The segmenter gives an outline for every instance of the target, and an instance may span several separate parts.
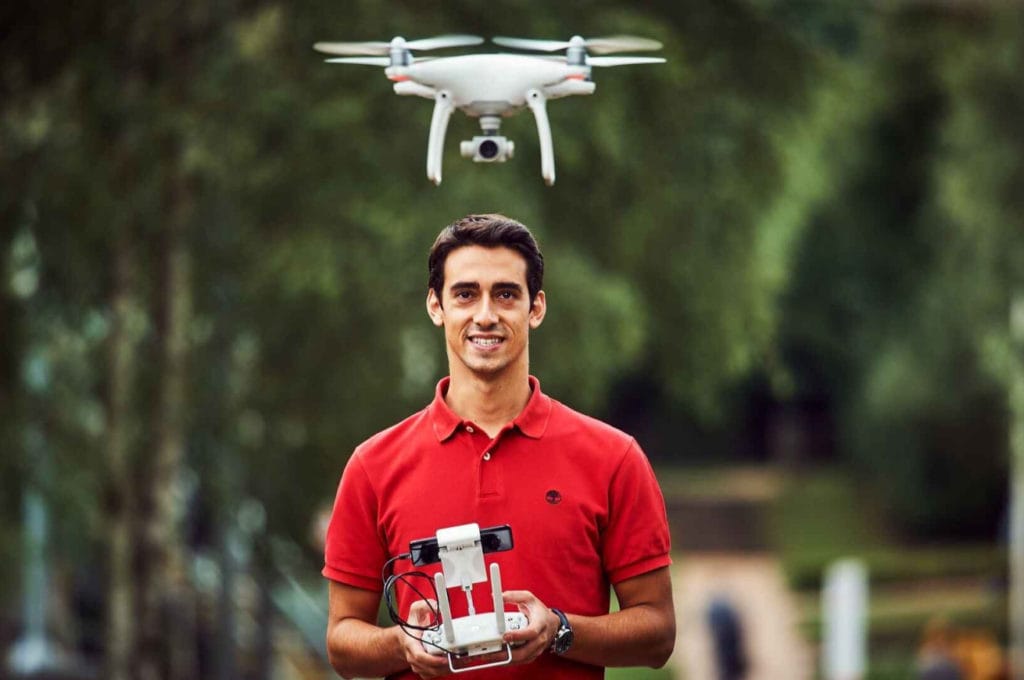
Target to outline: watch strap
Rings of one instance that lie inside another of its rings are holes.
[[[560,619],[560,626],[553,639],[550,650],[557,655],[565,654],[571,648],[574,637],[572,628],[565,613],[555,607],[550,610]]]

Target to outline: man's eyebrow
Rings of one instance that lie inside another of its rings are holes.
[[[497,290],[507,290],[520,291],[524,288],[519,283],[515,282],[498,282],[493,285],[492,289]]]
[[[464,282],[456,281],[449,286],[449,290],[479,290],[480,287],[479,283],[473,282]]]
[[[449,291],[464,290],[472,290],[477,291],[481,289],[481,285],[477,282],[465,281],[455,281],[449,287]],[[519,291],[523,290],[523,286],[517,282],[511,281],[500,281],[495,283],[491,286],[492,290],[510,290]]]

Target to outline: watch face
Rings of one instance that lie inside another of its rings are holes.
[[[551,610],[559,617],[561,624],[554,637],[551,647],[551,651],[558,655],[564,654],[569,650],[573,643],[574,637],[573,631],[564,613],[556,609]]]
[[[563,654],[569,650],[573,642],[573,633],[571,629],[562,627],[557,633],[554,644],[554,650],[556,654]]]

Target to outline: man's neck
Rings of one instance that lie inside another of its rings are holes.
[[[506,425],[512,421],[522,412],[529,400],[531,392],[529,383],[528,370],[513,371],[514,375],[504,375],[489,379],[472,374],[453,372],[445,398],[445,402],[454,413],[464,420],[472,421],[493,438]]]

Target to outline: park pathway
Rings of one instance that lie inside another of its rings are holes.
[[[677,617],[677,643],[670,663],[678,680],[716,680],[712,641],[706,618],[707,605],[715,597],[724,597],[737,608],[742,627],[749,666],[746,680],[810,680],[813,676],[814,654],[797,630],[797,607],[786,585],[779,561],[769,554],[719,553],[686,553],[676,556],[673,571],[674,594]]]
[[[780,478],[772,468],[737,468],[721,473],[715,482],[673,484],[674,493],[666,498],[674,549],[673,582],[677,624],[677,642],[670,664],[677,680],[717,680],[712,639],[707,616],[708,606],[716,597],[728,601],[738,613],[749,670],[744,680],[811,680],[814,676],[815,652],[798,631],[799,609],[793,594],[788,590],[782,566],[773,549],[767,511],[781,492]]]

